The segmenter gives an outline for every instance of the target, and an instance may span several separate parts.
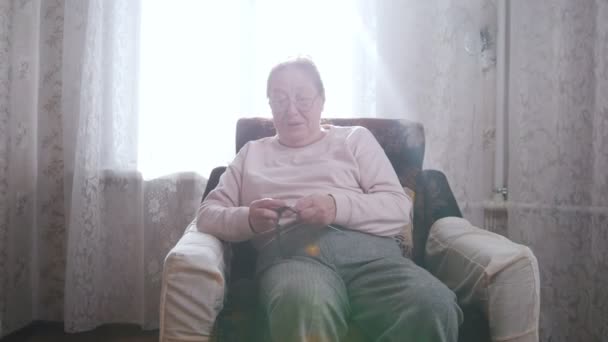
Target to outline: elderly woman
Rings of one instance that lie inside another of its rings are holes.
[[[320,126],[320,118],[325,102],[325,91],[320,75],[314,63],[307,58],[295,58],[275,66],[270,72],[267,83],[267,93],[277,135],[250,142],[243,147],[201,206],[197,221],[198,229],[227,241],[241,241],[251,239],[258,251],[257,269],[260,302],[266,316],[271,339],[278,342],[295,341],[340,341],[346,334],[349,323],[356,324],[367,337],[375,341],[456,341],[462,316],[454,294],[438,280],[403,256],[398,245],[391,237],[399,233],[409,221],[411,201],[400,185],[394,170],[379,144],[368,130],[362,127]]]

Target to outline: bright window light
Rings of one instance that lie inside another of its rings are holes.
[[[234,130],[237,119],[241,117],[263,116],[271,117],[265,93],[267,74],[273,65],[289,56],[303,54],[311,56],[318,66],[325,84],[327,97],[324,115],[328,117],[352,116],[356,93],[353,75],[357,61],[357,41],[361,36],[361,26],[356,1],[296,0],[226,0],[218,1],[181,0],[177,1],[147,0],[142,3],[141,36],[139,142],[138,166],[145,178],[155,178],[176,172],[193,171],[207,177],[213,167],[228,164],[234,156]]]

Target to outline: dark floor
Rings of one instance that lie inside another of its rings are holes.
[[[63,332],[63,323],[35,322],[27,327],[0,339],[0,342],[78,342],[154,342],[158,341],[158,330],[148,331],[143,331],[140,327],[133,325],[117,324],[105,325],[88,332],[69,334]]]

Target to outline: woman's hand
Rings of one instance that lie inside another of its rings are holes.
[[[334,198],[330,195],[326,194],[315,194],[304,197],[297,201],[296,205],[294,207],[298,214],[299,222],[322,226],[326,226],[334,222],[336,215],[336,206]]]
[[[252,230],[256,233],[261,233],[275,228],[278,220],[278,216],[277,209],[286,205],[285,201],[268,198],[252,201],[249,207],[249,223]]]

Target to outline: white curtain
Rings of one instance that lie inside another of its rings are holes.
[[[64,173],[68,173],[68,181],[65,186],[67,203],[66,214],[67,238],[64,318],[67,330],[72,331],[93,328],[97,323],[114,319],[139,322],[143,300],[142,279],[132,275],[141,275],[143,268],[142,191],[136,187],[125,189],[129,195],[122,199],[108,191],[115,170],[134,170],[136,163],[136,138],[137,108],[134,103],[137,87],[136,71],[137,61],[138,3],[134,1],[95,1],[65,0],[64,9],[62,63],[61,67],[63,90],[61,94],[64,150]]]
[[[373,115],[374,103],[373,36],[357,34],[373,24],[373,3],[343,1],[333,7],[325,2],[292,2],[292,7],[273,0],[207,2],[203,12],[188,10],[202,4],[198,1],[158,2],[156,8],[165,14],[155,21],[139,23],[154,7],[153,2],[106,0],[0,0],[0,337],[37,320],[64,321],[67,332],[87,330],[108,322],[136,323],[146,328],[157,328],[162,260],[181,235],[199,203],[209,168],[227,163],[234,154],[234,120],[239,116],[265,115],[264,78],[271,64],[288,54],[309,53],[316,59],[326,79],[329,116]],[[279,26],[290,27],[289,17],[309,26],[312,31],[271,30],[263,21],[283,18]],[[155,52],[174,51],[163,64],[156,64]],[[191,73],[189,83],[161,76]],[[172,15],[182,19],[178,32],[166,22]],[[179,37],[186,39],[191,49],[180,50]],[[313,42],[324,33],[329,36],[320,47]],[[337,15],[349,21],[330,28]],[[200,24],[211,18],[217,26]],[[365,38],[369,51],[361,55]],[[239,23],[235,32],[230,26]],[[324,14],[322,8],[333,10]]]
[[[196,208],[205,184],[204,177],[186,173],[144,182],[137,169],[139,1],[71,0],[0,1],[0,323],[2,336],[35,320],[65,321],[66,331],[81,331],[109,322],[136,323],[148,328],[157,327],[160,278],[164,256],[177,240]]]
[[[541,336],[544,341],[605,341],[608,333],[608,259],[606,255],[608,238],[608,2],[600,0],[585,0],[575,1],[561,0],[557,1],[511,1],[511,34],[509,104],[509,178],[508,235],[517,241],[531,246],[539,261],[541,277]]]

